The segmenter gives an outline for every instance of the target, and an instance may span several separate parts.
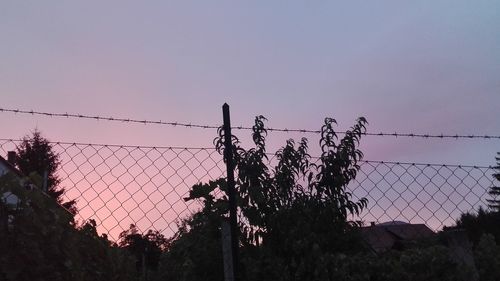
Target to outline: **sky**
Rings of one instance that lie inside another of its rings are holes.
[[[339,131],[349,128],[360,115],[367,118],[370,132],[400,132],[404,133],[500,135],[500,1],[432,1],[112,1],[0,1],[0,108],[59,112],[216,125],[222,124],[221,105],[226,102],[230,105],[233,125],[251,125],[255,115],[266,115],[270,127],[284,128],[319,129],[325,117],[336,118]],[[2,127],[0,138],[19,138],[37,128],[49,139],[55,141],[191,147],[211,147],[216,130],[190,129],[165,126],[54,118],[0,112]],[[496,153],[500,148],[500,140],[440,140],[366,136],[360,144],[366,159],[374,160],[494,166]],[[270,150],[277,149],[288,138],[301,138],[300,134],[270,133]],[[316,136],[310,134],[312,154],[318,153]],[[238,135],[244,138],[249,132],[239,130]]]

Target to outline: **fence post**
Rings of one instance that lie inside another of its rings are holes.
[[[223,127],[224,131],[225,141],[224,157],[226,161],[227,173],[227,179],[229,203],[229,217],[231,232],[232,255],[233,267],[233,275],[235,280],[239,280],[238,271],[239,266],[238,261],[238,247],[239,243],[237,227],[237,212],[236,195],[234,175],[234,164],[231,129],[229,105],[226,102],[222,107],[223,111]]]

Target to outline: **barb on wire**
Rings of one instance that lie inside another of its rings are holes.
[[[221,126],[211,125],[186,123],[180,122],[162,121],[128,118],[102,117],[103,116],[64,113],[54,113],[29,110],[12,109],[0,108],[0,112],[5,112],[19,114],[25,114],[38,115],[52,117],[60,117],[86,119],[131,123],[144,124],[166,125],[176,127],[176,126],[188,128],[213,129],[217,129]],[[400,133],[396,132],[392,133],[382,132],[375,133],[371,132],[366,132],[361,134],[367,136],[390,137],[402,137],[413,138],[436,139],[499,139],[500,141],[500,135],[486,135],[464,134],[434,134],[412,133]],[[267,127],[266,130],[270,132],[298,133],[319,134],[321,130],[297,129],[279,128]],[[233,126],[232,129],[237,130],[252,130],[252,127],[244,126]],[[345,134],[347,131],[338,131],[337,134]]]
[[[386,133],[382,132],[376,133],[366,132],[361,135],[369,136],[392,137],[426,138],[449,139],[500,139],[500,135],[490,135],[452,134],[429,134],[407,133]],[[290,129],[272,128],[270,127],[265,129],[272,132],[281,132],[290,133],[294,132],[299,133],[306,133],[319,134],[320,130],[294,129]],[[244,127],[240,126],[233,129],[248,130],[252,129],[249,127]],[[336,133],[341,134],[345,134],[347,131],[336,131]]]
[[[53,145],[67,145],[90,146],[114,147],[126,148],[149,149],[163,149],[186,150],[217,150],[212,147],[190,147],[168,146],[161,146],[163,145],[157,146],[137,145],[115,144],[91,143],[74,142],[54,141],[49,141],[47,142]],[[22,139],[18,139],[0,138],[0,141],[3,142],[17,143],[23,141]]]
[[[397,161],[390,161],[370,160],[363,160],[359,161],[362,163],[377,164],[399,165],[421,166],[436,167],[443,167],[464,168],[485,169],[493,169],[494,167],[490,165],[491,166],[473,165],[449,164],[427,163],[425,163],[405,162]]]

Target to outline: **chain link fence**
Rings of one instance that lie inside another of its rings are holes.
[[[52,142],[53,150],[60,156],[61,164],[57,175],[62,179],[61,186],[66,189],[65,198],[69,200],[76,199],[78,211],[76,218],[79,221],[94,219],[97,223],[99,231],[107,234],[110,239],[117,240],[120,233],[134,224],[142,231],[153,229],[160,231],[168,238],[176,232],[179,221],[199,209],[201,205],[195,201],[185,202],[183,198],[187,196],[191,186],[197,183],[225,177],[225,165],[222,158],[215,149],[203,148],[153,147],[68,143]],[[454,223],[461,213],[475,211],[481,206],[485,207],[489,198],[488,189],[494,184],[492,175],[495,171],[490,167],[461,166],[368,161],[363,161],[357,177],[348,187],[355,198],[365,197],[369,200],[368,207],[358,218],[367,224],[400,221],[426,225],[433,230],[439,230]],[[1,139],[0,144],[0,155],[5,158],[8,151],[15,150],[19,140]]]

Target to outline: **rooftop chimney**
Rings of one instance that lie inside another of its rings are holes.
[[[11,165],[15,166],[16,164],[16,162],[17,156],[15,151],[8,151],[7,160]]]

